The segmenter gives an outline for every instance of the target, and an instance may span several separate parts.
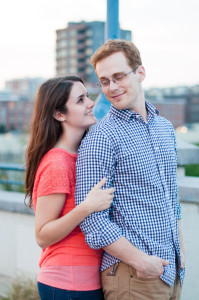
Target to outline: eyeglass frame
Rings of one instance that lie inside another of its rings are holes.
[[[120,74],[120,76],[123,76],[118,79],[114,78],[114,77],[111,79],[104,79],[107,80],[107,85],[103,85],[100,81],[97,83],[97,86],[101,87],[105,87],[110,86],[110,82],[113,81],[115,83],[117,83],[118,80],[120,82],[121,81],[127,76],[133,72],[134,72],[139,68],[137,67],[136,67],[134,68],[129,72],[125,74]]]

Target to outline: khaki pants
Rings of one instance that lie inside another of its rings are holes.
[[[116,264],[102,272],[101,276],[104,295],[105,300],[179,300],[181,291],[180,282],[179,278],[177,276],[173,287],[169,286],[160,279],[141,279],[136,276],[136,270],[124,263],[120,262],[118,265]]]

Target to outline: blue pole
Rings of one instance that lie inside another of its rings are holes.
[[[111,39],[115,39],[119,38],[120,34],[119,21],[119,0],[107,0],[107,18],[105,36],[105,40]],[[98,97],[96,101],[96,104],[94,108],[95,117],[99,120],[108,112],[110,108],[110,104],[103,93],[101,93]]]
[[[106,40],[111,39],[115,39],[119,38],[119,0],[107,0],[107,15],[106,32]]]

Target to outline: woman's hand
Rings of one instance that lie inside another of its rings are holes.
[[[88,211],[91,213],[100,211],[108,209],[111,205],[113,201],[115,188],[114,187],[106,189],[101,189],[101,187],[106,183],[106,179],[105,177],[100,181],[90,190],[85,199],[83,203],[87,206]]]
[[[99,183],[95,185],[87,195],[85,200],[65,215],[60,218],[59,216],[66,200],[66,194],[62,194],[58,193],[45,196],[38,197],[37,201],[37,205],[35,219],[35,230],[36,240],[39,246],[44,249],[45,248],[60,241],[65,237],[80,223],[90,214],[93,212],[104,210],[109,208],[113,200],[115,188],[101,189],[101,187],[106,183],[106,178],[103,178]]]

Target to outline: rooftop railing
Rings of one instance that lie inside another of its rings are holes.
[[[199,147],[186,142],[180,141],[177,142],[178,158],[178,176],[177,176],[179,196],[180,201],[183,202],[199,203],[199,177],[185,176],[184,167],[188,164],[199,164]],[[19,212],[31,214],[33,213],[31,210],[24,206],[24,201],[21,200],[25,198],[23,193],[17,193],[16,190],[9,189],[8,191],[3,190],[2,185],[7,185],[11,186],[16,185],[23,187],[24,185],[23,180],[10,179],[8,173],[13,172],[17,172],[24,173],[26,168],[22,165],[16,164],[0,163],[0,210],[6,210],[14,212]],[[13,198],[13,193],[16,195]],[[4,175],[2,177],[2,171]]]
[[[25,167],[22,165],[18,164],[0,163],[0,172],[3,171],[3,174],[0,175],[0,184],[18,185],[23,186],[24,184],[25,183],[21,180],[9,179],[8,180],[9,176],[7,176],[8,171],[25,172]],[[6,175],[5,177],[5,173],[6,171]]]

